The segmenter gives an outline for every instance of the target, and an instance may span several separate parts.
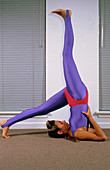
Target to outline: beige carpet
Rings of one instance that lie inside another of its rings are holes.
[[[109,170],[110,168],[110,130],[105,130],[106,133],[109,139],[105,142],[82,141],[78,142],[80,143],[76,143],[63,139],[57,139],[51,138],[47,136],[46,130],[37,130],[33,129],[35,130],[10,130],[9,134],[11,135],[11,139],[5,139],[1,137],[0,138],[0,170]]]

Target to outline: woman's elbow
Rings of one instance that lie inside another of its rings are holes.
[[[105,135],[106,136],[102,137],[102,141],[106,141],[107,140],[107,136]]]

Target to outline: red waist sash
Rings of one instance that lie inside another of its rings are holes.
[[[65,89],[65,96],[67,100],[70,107],[76,106],[77,105],[88,104],[88,91],[87,89],[87,94],[86,95],[83,99],[79,100],[74,99],[68,92],[66,87]]]

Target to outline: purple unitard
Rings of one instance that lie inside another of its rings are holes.
[[[64,41],[63,58],[64,76],[65,76],[66,86],[69,93],[74,99],[79,100],[83,99],[86,96],[87,90],[79,75],[77,68],[73,59],[72,52],[74,40],[73,32],[71,23],[71,19],[69,15],[69,12],[67,11],[66,17],[64,21],[65,23],[65,34]],[[15,123],[26,119],[31,118],[35,116],[48,114],[50,112],[54,111],[67,105],[68,104],[67,100],[65,96],[65,88],[53,96],[43,104],[42,105],[35,108],[33,108],[25,110],[19,114],[8,120],[1,128],[9,126],[8,127]],[[71,113],[69,121],[73,136],[76,130],[81,127],[87,127],[87,118],[82,114],[82,110],[83,111],[87,112],[88,105],[86,104],[81,104],[83,105],[78,105],[70,108],[70,111]]]
[[[72,52],[74,41],[74,37],[72,28],[71,19],[69,15],[69,13],[67,10],[67,14],[65,20],[65,34],[64,41],[63,58],[63,63],[64,73],[67,89],[68,92],[71,96],[72,97],[77,100],[81,100],[85,97],[87,93],[87,89],[83,82],[82,81],[79,74],[75,63],[73,59]],[[70,111],[71,113],[69,121],[70,127],[72,131],[73,137],[74,135],[74,133],[78,128],[83,127],[87,127],[88,130],[88,121],[87,117],[83,114],[82,115],[82,111],[87,112],[88,106],[87,104],[80,104],[82,105],[77,105],[73,107],[70,108]]]

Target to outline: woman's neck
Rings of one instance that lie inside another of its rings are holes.
[[[72,132],[70,127],[67,133],[70,137],[73,137]]]

